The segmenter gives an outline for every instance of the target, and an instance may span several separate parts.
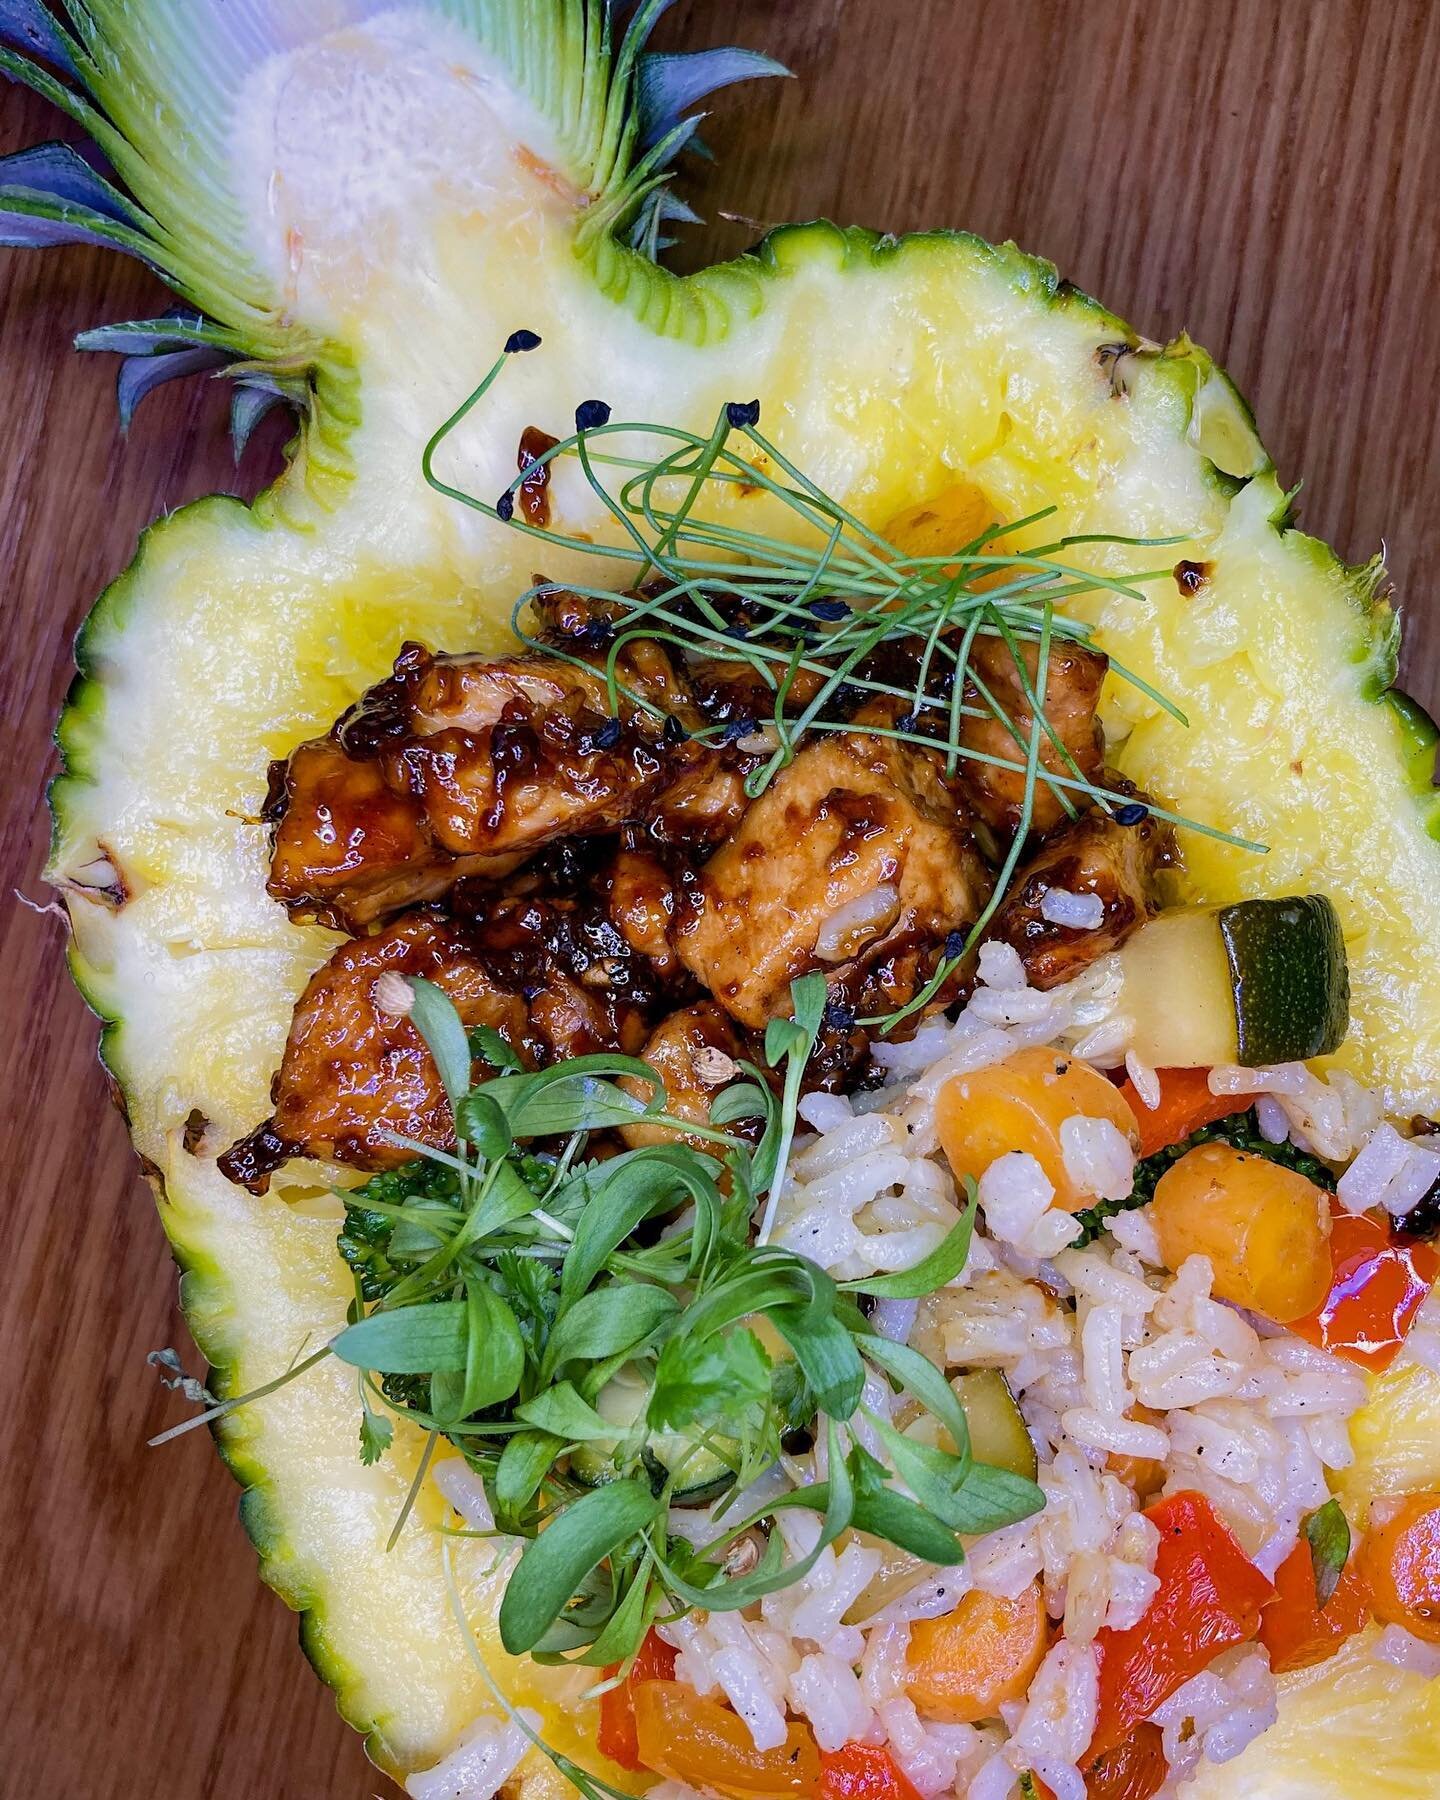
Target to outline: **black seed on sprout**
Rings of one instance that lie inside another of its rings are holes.
[[[731,743],[750,736],[757,730],[756,720],[742,716],[731,720],[724,725],[720,739],[720,743]]]
[[[946,960],[954,961],[959,959],[964,954],[966,938],[966,934],[962,931],[957,929],[948,933],[944,941],[944,953]]]
[[[596,429],[608,423],[611,417],[611,407],[602,400],[592,399],[581,403],[576,409],[575,416],[576,429],[581,432]]]
[[[593,742],[599,748],[608,750],[614,747],[619,741],[621,733],[621,721],[617,716],[606,719],[593,735]]]
[[[687,741],[690,735],[679,719],[672,715],[667,715],[662,731],[662,741],[669,745],[678,745]]]
[[[586,622],[574,636],[576,641],[590,648],[601,648],[608,645],[614,634],[614,627],[611,621],[600,617]]]
[[[741,624],[735,624],[724,628],[724,636],[742,642],[749,639],[751,628]]]
[[[896,729],[905,732],[914,732],[920,721],[920,713],[913,710],[900,715],[896,722]]]
[[[818,619],[829,622],[837,622],[849,616],[852,609],[846,601],[839,599],[817,599],[807,603],[809,612]]]
[[[735,430],[756,425],[760,415],[760,403],[758,398],[747,402],[731,402],[726,405],[726,417],[728,425]]]
[[[513,354],[535,350],[541,343],[541,337],[532,330],[522,328],[515,331],[507,339],[504,346],[505,354]]]
[[[501,520],[507,522],[512,519],[515,508],[515,498],[512,491],[507,490],[500,495],[495,504],[495,510]]]
[[[1141,802],[1129,802],[1115,810],[1114,818],[1118,824],[1128,827],[1137,826],[1145,821],[1150,815],[1150,808]]]
[[[854,1007],[836,999],[831,999],[826,1005],[823,1016],[823,1024],[830,1029],[846,1033],[854,1027],[857,1015]]]

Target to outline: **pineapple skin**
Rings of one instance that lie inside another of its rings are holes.
[[[450,649],[504,641],[512,595],[528,583],[533,546],[433,495],[419,479],[420,447],[517,325],[543,336],[447,450],[446,477],[488,499],[508,480],[523,425],[554,426],[597,391],[625,418],[673,420],[704,432],[725,400],[762,396],[762,426],[809,475],[875,526],[965,475],[1012,517],[1055,503],[1060,529],[1178,537],[1158,555],[1207,566],[1199,600],[1173,584],[1149,605],[1106,594],[1084,602],[1105,647],[1182,704],[1189,732],[1116,685],[1107,707],[1122,770],[1196,816],[1272,843],[1261,859],[1190,839],[1191,898],[1219,901],[1316,885],[1332,893],[1346,923],[1360,1026],[1346,1064],[1393,1087],[1397,1112],[1440,1106],[1440,994],[1429,956],[1439,902],[1433,723],[1394,690],[1395,625],[1373,568],[1354,570],[1285,524],[1285,501],[1245,407],[1211,359],[1186,341],[1152,346],[1033,257],[956,232],[895,239],[820,223],[781,230],[741,261],[682,280],[628,249],[584,197],[599,165],[551,126],[584,86],[564,86],[576,6],[527,0],[513,42],[496,7],[437,6],[435,62],[468,52],[456,33],[473,33],[476,79],[509,79],[522,98],[495,111],[496,153],[484,198],[436,191],[417,251],[406,221],[379,209],[372,262],[356,270],[312,240],[291,306],[312,363],[313,398],[291,468],[253,508],[207,499],[154,526],[81,631],[77,680],[60,723],[52,873],[73,915],[72,971],[102,1023],[102,1054],[122,1093],[182,1274],[182,1303],[220,1394],[248,1392],[341,1325],[351,1289],[333,1245],[341,1206],[312,1171],[282,1178],[261,1202],[227,1186],[212,1155],[260,1114],[295,995],[335,938],[291,925],[264,895],[264,836],[255,824],[267,760],[328,723],[410,635]],[[412,1475],[419,1437],[402,1426],[392,1456],[369,1470],[358,1464],[355,1384],[334,1365],[216,1427],[266,1579],[301,1615],[301,1642],[380,1764],[397,1773],[428,1764],[491,1699],[453,1615],[429,1489],[393,1553],[382,1548]],[[1346,1663],[1298,1684],[1275,1733],[1207,1779],[1204,1795],[1341,1796],[1358,1791],[1349,1739],[1324,1723],[1358,1682],[1387,1715],[1384,1741],[1365,1744],[1367,1780],[1401,1800],[1426,1793],[1440,1702],[1401,1672]],[[1345,1493],[1359,1502],[1397,1481],[1397,1443],[1412,1443],[1404,1479],[1440,1480],[1440,1381],[1416,1372],[1384,1378],[1359,1425]],[[452,1576],[495,1675],[513,1698],[539,1704],[550,1742],[584,1751],[594,1732],[572,1676],[511,1666],[485,1625],[499,1594],[485,1545],[457,1544]],[[371,36],[359,7],[306,8],[327,56],[346,56],[324,32],[338,10],[368,56],[398,57],[395,39]],[[602,535],[602,510],[568,469],[551,490],[561,524]],[[263,291],[268,241],[239,208]],[[596,573],[571,553],[546,559],[556,578]],[[1103,546],[1077,552],[1109,572],[1135,565]],[[1328,1746],[1297,1787],[1301,1741]],[[177,42],[203,27],[160,5]],[[197,1154],[183,1141],[193,1113],[206,1122]],[[547,42],[561,73],[534,73]],[[291,23],[294,57],[318,57]]]

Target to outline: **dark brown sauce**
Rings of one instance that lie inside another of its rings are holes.
[[[547,528],[550,522],[549,488],[551,464],[538,461],[560,440],[534,426],[526,426],[521,435],[516,465],[525,475],[518,488],[521,509],[528,523],[539,529]]]

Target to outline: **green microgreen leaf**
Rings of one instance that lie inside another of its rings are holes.
[[[394,1432],[393,1421],[387,1416],[373,1410],[369,1405],[362,1385],[361,1391],[360,1460],[364,1466],[371,1466],[379,1461],[392,1445]]]
[[[659,1431],[683,1431],[693,1426],[714,1425],[738,1418],[745,1409],[765,1405],[771,1394],[771,1361],[751,1330],[739,1328],[728,1332],[700,1337],[677,1333],[665,1342],[657,1362],[647,1413],[648,1425]]]
[[[924,1560],[941,1567],[957,1565],[963,1560],[963,1547],[953,1533],[931,1513],[914,1501],[878,1482],[856,1496],[853,1518],[857,1529],[869,1532]]]
[[[662,1503],[647,1484],[636,1480],[618,1480],[582,1495],[554,1517],[547,1529],[527,1545],[508,1584],[498,1613],[501,1642],[512,1656],[530,1651],[540,1640],[549,1625],[563,1612],[581,1583],[602,1560],[654,1520]]]
[[[978,1191],[972,1178],[965,1177],[967,1201],[956,1224],[936,1248],[910,1269],[889,1274],[863,1277],[840,1283],[843,1292],[860,1292],[879,1297],[907,1299],[923,1297],[945,1286],[961,1273],[968,1259],[976,1214]]]
[[[480,1025],[469,1029],[467,1037],[472,1054],[503,1074],[524,1072],[524,1064],[513,1048],[499,1032],[490,1026]]]
[[[483,1089],[503,1110],[515,1138],[565,1136],[575,1132],[608,1129],[632,1122],[640,1115],[658,1110],[664,1094],[663,1084],[648,1065],[636,1058],[606,1054],[574,1058],[543,1070],[498,1078]],[[637,1077],[654,1089],[659,1099],[648,1104],[614,1085],[619,1076]]]
[[[556,1437],[571,1443],[614,1441],[620,1428],[603,1417],[581,1396],[570,1382],[558,1382],[515,1408],[516,1417]]]
[[[868,1327],[860,1342],[861,1352],[868,1361],[880,1367],[936,1417],[949,1433],[957,1455],[967,1456],[969,1451],[969,1428],[964,1409],[943,1373],[922,1353],[908,1345],[898,1344],[869,1332]]]
[[[1333,1497],[1303,1520],[1301,1530],[1308,1544],[1313,1563],[1318,1607],[1323,1611],[1335,1593],[1350,1552],[1351,1536],[1348,1520],[1338,1500]]]
[[[672,1292],[659,1286],[637,1283],[618,1283],[586,1292],[558,1317],[547,1346],[541,1374],[548,1377],[576,1358],[590,1362],[618,1355],[631,1354],[680,1314],[680,1302]]]
[[[427,1374],[442,1370],[464,1371],[467,1362],[468,1320],[465,1302],[455,1301],[375,1313],[347,1327],[332,1340],[331,1349],[339,1359],[359,1369],[375,1369],[387,1374]]]
[[[519,1431],[508,1440],[498,1462],[494,1478],[494,1505],[497,1518],[519,1524],[556,1460],[565,1449],[565,1440],[549,1432],[532,1429]]]
[[[603,1668],[616,1663],[625,1663],[634,1658],[649,1626],[651,1611],[651,1583],[647,1566],[631,1581],[622,1598],[589,1649],[575,1659],[582,1664]]]
[[[834,1315],[813,1307],[789,1306],[770,1308],[767,1317],[792,1350],[821,1409],[833,1419],[847,1420],[858,1406],[864,1382],[864,1367],[852,1336]]]
[[[466,1034],[458,1013],[447,994],[424,977],[406,977],[414,997],[410,1020],[431,1052],[453,1110],[470,1089],[471,1056]]]

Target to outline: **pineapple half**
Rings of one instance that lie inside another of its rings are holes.
[[[646,0],[625,31],[598,0],[63,0],[0,0],[0,63],[79,119],[108,159],[113,179],[49,145],[0,166],[0,236],[9,243],[105,241],[148,259],[181,295],[179,314],[87,334],[86,345],[125,352],[124,401],[171,374],[221,366],[233,377],[237,436],[278,396],[305,408],[288,469],[254,507],[212,497],[155,524],[85,624],[59,736],[51,873],[73,918],[72,971],[104,1025],[102,1043],[182,1271],[183,1307],[223,1394],[255,1389],[338,1328],[351,1290],[335,1248],[338,1206],[323,1174],[298,1167],[258,1201],[219,1177],[212,1156],[263,1114],[294,998],[334,938],[290,923],[265,893],[265,764],[329,723],[410,636],[447,649],[498,643],[535,551],[529,540],[435,495],[421,480],[421,449],[517,327],[541,333],[443,449],[445,479],[488,499],[509,481],[525,425],[565,432],[577,402],[600,396],[622,417],[708,429],[722,402],[760,396],[766,430],[820,485],[875,525],[965,479],[1010,518],[1053,504],[1068,531],[1184,538],[1163,556],[1204,565],[1204,582],[1165,581],[1145,604],[1105,593],[1090,612],[1105,647],[1183,707],[1187,729],[1125,687],[1110,704],[1122,769],[1193,817],[1270,845],[1263,857],[1189,835],[1189,881],[1205,900],[1322,889],[1345,921],[1355,1026],[1339,1060],[1406,1114],[1440,1108],[1440,813],[1430,785],[1436,728],[1393,687],[1398,632],[1375,564],[1354,570],[1288,525],[1286,499],[1242,402],[1209,357],[1186,340],[1153,345],[1027,255],[949,231],[898,239],[821,223],[779,230],[742,260],[681,280],[652,260],[667,220],[685,213],[662,180],[691,126],[679,112],[722,81],[774,68],[746,52],[642,57],[644,34],[666,0]],[[503,1686],[539,1709],[551,1742],[583,1752],[593,1726],[570,1675],[509,1665],[485,1623],[496,1599],[484,1544],[456,1542],[449,1594],[432,1485],[390,1555],[383,1549],[415,1466],[413,1439],[371,1469],[358,1461],[354,1380],[329,1362],[218,1427],[265,1578],[302,1616],[303,1645],[382,1766],[399,1775],[432,1764],[493,1700],[455,1619],[458,1595]],[[1440,1794],[1440,1693],[1361,1650],[1287,1683],[1281,1724],[1196,1794],[1297,1799]],[[1440,1481],[1440,1381],[1414,1370],[1384,1379],[1357,1428],[1350,1497]],[[611,522],[571,471],[551,489],[556,526],[603,539]],[[582,576],[576,553],[546,556],[547,576]],[[728,504],[774,527],[759,495]]]

